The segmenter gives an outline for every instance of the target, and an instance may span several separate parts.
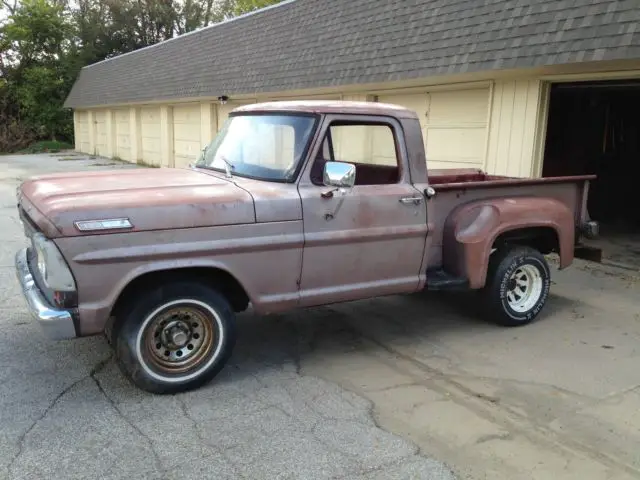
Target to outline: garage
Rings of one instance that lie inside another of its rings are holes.
[[[192,104],[176,106],[173,109],[173,121],[174,155],[175,167],[180,168],[188,166],[191,162],[195,161],[203,146],[201,143],[201,115],[200,104]]]
[[[434,91],[416,94],[392,95],[378,95],[378,102],[401,105],[417,112],[422,125],[429,168],[484,168],[487,133],[489,98],[489,87]]]
[[[116,156],[123,160],[132,161],[131,154],[130,127],[130,117],[129,110],[125,109],[120,109],[115,111],[115,116],[114,114],[115,122],[116,146]]]
[[[107,141],[108,143],[107,120],[107,115],[105,110],[101,110],[94,112],[95,142],[95,154],[101,156],[105,156],[109,155]]]
[[[161,166],[161,145],[160,138],[161,134],[160,121],[160,108],[154,107],[148,107],[140,109],[141,138],[142,150],[142,157],[144,161],[152,165]]]
[[[594,174],[599,177],[591,185],[588,206],[590,216],[601,223],[601,244],[607,261],[640,267],[640,211],[636,197],[640,173],[640,80],[618,80],[610,81],[552,84],[551,89],[543,168],[543,176]]]

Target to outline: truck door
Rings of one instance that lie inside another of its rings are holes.
[[[427,235],[426,208],[424,195],[411,185],[408,157],[400,124],[392,118],[371,116],[346,116],[325,117],[318,139],[300,179],[299,188],[302,203],[305,241],[302,274],[300,282],[300,305],[306,306],[407,292],[417,290]],[[354,164],[356,169],[355,185],[342,193],[323,184],[324,165],[328,161],[339,161]]]

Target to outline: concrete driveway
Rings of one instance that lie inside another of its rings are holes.
[[[15,215],[15,188],[21,178],[45,171],[130,167],[104,161],[45,156],[0,157],[0,323],[4,332],[0,374],[0,475],[9,478],[113,478],[451,479],[455,477],[479,479],[640,479],[640,370],[637,363],[640,334],[640,273],[578,262],[569,270],[554,273],[553,295],[542,319],[519,330],[496,327],[477,320],[466,296],[417,295],[379,299],[261,318],[248,313],[240,316],[238,344],[231,363],[216,381],[202,390],[171,397],[152,396],[134,389],[119,373],[103,338],[50,343],[28,317],[13,274],[13,252],[25,243]]]

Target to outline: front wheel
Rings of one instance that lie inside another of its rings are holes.
[[[531,247],[513,247],[495,252],[490,259],[486,285],[482,292],[489,320],[502,326],[521,326],[531,323],[540,313],[548,298],[550,287],[550,271],[547,261],[541,253]]]
[[[176,393],[200,387],[215,377],[223,367],[231,354],[235,341],[235,319],[233,311],[225,298],[212,288],[196,282],[180,282],[157,287],[138,298],[123,314],[114,333],[116,355],[120,369],[139,388],[154,393]]]

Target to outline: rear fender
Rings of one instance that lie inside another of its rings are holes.
[[[448,273],[468,279],[470,288],[477,289],[485,285],[490,254],[498,237],[503,234],[538,227],[554,229],[558,239],[560,259],[560,269],[565,268],[573,262],[573,248],[575,237],[575,225],[574,214],[564,203],[551,198],[529,197],[511,197],[490,199],[464,204],[453,210],[445,222],[443,242],[443,266]]]

